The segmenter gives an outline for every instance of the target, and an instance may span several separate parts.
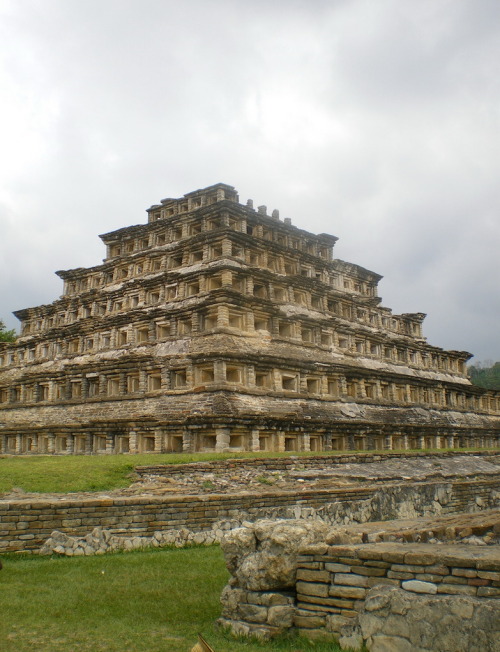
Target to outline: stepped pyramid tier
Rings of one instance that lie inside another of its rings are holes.
[[[103,264],[56,272],[64,283],[63,296],[50,304],[17,311],[22,333],[16,342],[0,344],[0,452],[9,454],[213,451],[273,451],[499,446],[500,437],[500,393],[472,386],[466,372],[467,351],[447,351],[428,344],[422,333],[423,313],[397,314],[382,306],[376,290],[381,275],[333,257],[336,236],[308,233],[262,205],[255,209],[251,200],[242,205],[234,187],[220,183],[175,199],[165,199],[148,209],[148,222],[101,235],[107,251]]]

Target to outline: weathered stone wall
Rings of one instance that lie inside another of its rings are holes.
[[[300,469],[322,469],[349,464],[374,464],[386,460],[396,460],[413,462],[420,459],[475,457],[491,458],[491,462],[500,462],[500,455],[498,451],[445,451],[437,450],[432,452],[427,451],[410,454],[402,452],[372,453],[353,452],[332,455],[298,456],[277,457],[273,458],[268,457],[262,458],[221,460],[202,462],[196,462],[179,465],[165,464],[142,466],[135,467],[135,471],[140,477],[163,476],[168,476],[176,474],[211,473],[226,470],[233,470],[237,472],[247,469],[258,469],[266,472],[295,470]]]
[[[497,652],[500,635],[500,605],[498,599],[479,598],[457,595],[421,595],[393,587],[379,586],[370,590],[367,595],[364,610],[359,616],[360,632],[369,652],[464,652]],[[355,637],[347,637],[346,644]]]
[[[495,652],[500,631],[500,513],[491,512],[477,515],[457,515],[429,522],[381,523],[333,530],[318,521],[262,522],[232,531],[221,542],[232,578],[222,593],[223,613],[219,623],[236,633],[270,637],[294,627],[310,638],[327,638],[339,640],[342,648],[359,649],[364,643],[371,652],[456,652],[477,650]],[[425,536],[436,543],[414,543]],[[360,543],[371,538],[382,543]]]
[[[198,495],[79,498],[8,500],[0,501],[0,551],[37,551],[55,529],[70,535],[83,536],[98,526],[115,535],[152,537],[157,531],[185,528],[195,532],[211,530],[217,521],[230,521],[234,528],[246,521],[255,521],[262,518],[307,519],[313,518],[331,524],[343,524],[401,518],[413,518],[424,515],[476,511],[498,506],[500,494],[500,477],[466,481],[430,482],[350,487],[300,492],[278,492],[254,494],[216,494]]]
[[[348,628],[346,637],[345,626],[354,621],[359,622],[364,640],[381,635],[408,639],[412,642],[414,638],[409,626],[404,626],[403,619],[393,618],[389,626],[373,622],[373,617],[362,614],[371,588],[388,585],[402,590],[408,611],[413,608],[409,603],[410,598],[417,594],[432,596],[471,596],[475,598],[500,598],[500,560],[498,546],[487,546],[383,543],[348,546],[322,544],[302,549],[297,563],[296,606],[295,625],[306,633],[311,630],[323,629],[345,639],[345,645],[356,642]],[[368,604],[368,613],[375,610],[375,601]],[[500,602],[496,606],[500,627]],[[380,598],[379,609],[388,605],[388,599],[383,606]],[[430,647],[433,652],[437,652],[437,648]],[[463,649],[472,649],[466,645]],[[441,608],[437,602],[436,608]]]

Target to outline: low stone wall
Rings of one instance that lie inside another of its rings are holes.
[[[38,551],[54,530],[73,536],[84,536],[97,527],[109,530],[113,535],[129,537],[153,537],[155,532],[185,528],[194,532],[210,531],[217,522],[224,521],[231,527],[238,527],[244,522],[253,522],[261,518],[306,519],[313,518],[331,524],[361,523],[385,519],[410,518],[431,514],[469,512],[492,508],[500,504],[500,477],[468,481],[426,482],[411,484],[394,483],[296,492],[222,494],[81,498],[10,500],[0,501],[0,551]]]
[[[135,467],[136,473],[141,477],[161,476],[166,477],[179,474],[214,473],[226,470],[238,472],[248,469],[253,470],[257,469],[262,472],[287,471],[298,469],[326,469],[337,466],[343,466],[347,464],[370,464],[393,460],[409,461],[413,462],[420,458],[432,459],[437,458],[482,457],[496,461],[500,460],[500,452],[488,450],[480,451],[443,451],[439,450],[417,452],[410,454],[406,452],[387,452],[369,453],[357,452],[326,455],[309,456],[296,456],[290,455],[285,457],[240,459],[232,459],[190,463],[178,465],[161,464]]]
[[[380,602],[379,608],[372,598],[365,613],[365,602],[372,587],[389,586],[401,589],[407,603],[411,596],[405,594],[435,596],[470,596],[476,598],[495,598],[499,630],[500,623],[500,558],[498,546],[475,547],[464,545],[406,544],[379,543],[350,546],[328,546],[324,544],[303,548],[297,561],[296,610],[294,624],[303,633],[324,631],[336,634],[343,645],[359,647],[364,639],[372,650],[372,640],[382,635],[408,639],[413,645],[418,635],[396,617],[390,625],[374,623],[372,613],[389,604]],[[359,625],[358,632],[351,632],[353,618]],[[443,609],[443,603],[437,602],[432,609]],[[445,648],[430,647],[433,652]],[[466,645],[463,649],[472,649]]]
[[[468,596],[435,596],[412,593],[393,587],[379,586],[368,591],[364,609],[360,614],[358,627],[354,627],[343,639],[348,646],[362,639],[370,652],[498,652],[500,636],[500,605],[498,599],[476,598]]]
[[[342,648],[358,649],[364,644],[372,652],[455,652],[467,651],[496,652],[500,632],[500,514],[496,511],[478,515],[459,515],[438,519],[434,522],[379,523],[332,529],[320,522],[261,522],[230,532],[221,542],[232,578],[222,593],[223,613],[219,623],[236,633],[270,637],[294,627],[309,638],[329,638],[338,640]],[[437,543],[414,543],[424,533]],[[277,619],[271,606],[282,606],[282,620]],[[364,543],[371,537],[381,543]],[[469,544],[460,543],[468,538]]]
[[[166,546],[183,547],[191,545],[211,545],[221,540],[228,525],[227,523],[217,523],[211,531],[201,532],[194,532],[184,528],[177,530],[156,531],[151,537],[145,536],[133,536],[129,537],[113,535],[111,531],[96,528],[91,532],[82,537],[73,537],[57,530],[53,532],[40,549],[39,555],[88,556],[98,555],[123,550],[134,550]]]

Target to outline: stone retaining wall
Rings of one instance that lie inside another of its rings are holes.
[[[364,609],[367,596],[372,587],[384,585],[392,586],[413,594],[444,596],[465,596],[500,599],[500,558],[498,546],[477,547],[462,545],[379,543],[348,546],[319,544],[302,550],[298,558],[297,569],[295,626],[304,633],[321,630],[342,636],[345,626],[352,619],[357,619]],[[361,621],[366,633],[371,630],[365,617]],[[497,606],[500,619],[500,602]],[[390,634],[386,626],[385,635]],[[401,631],[394,635],[401,636]]]
[[[165,496],[109,497],[82,499],[73,499],[67,496],[58,500],[18,500],[0,501],[0,551],[38,551],[54,530],[73,536],[84,536],[97,527],[108,530],[115,535],[131,537],[139,536],[152,537],[155,532],[185,528],[194,532],[211,530],[216,522],[227,521],[235,528],[245,521],[251,522],[264,518],[315,518],[331,524],[343,524],[401,518],[414,518],[421,515],[477,511],[498,506],[500,498],[500,478],[485,478],[472,481],[426,482],[412,484],[392,484],[298,492],[279,492],[229,495],[221,494]]]
[[[140,477],[157,476],[167,477],[171,475],[199,473],[203,472],[211,473],[229,470],[260,469],[264,472],[287,471],[297,468],[323,469],[352,463],[359,464],[369,464],[389,460],[395,460],[414,461],[419,458],[438,458],[449,457],[456,458],[461,456],[474,457],[478,456],[500,460],[500,455],[498,451],[485,450],[481,451],[445,451],[437,450],[430,452],[416,452],[410,455],[406,452],[374,453],[368,453],[356,452],[331,455],[305,456],[291,456],[271,458],[234,459],[187,463],[178,465],[164,464],[135,467],[135,471]]]
[[[223,612],[219,623],[237,634],[268,638],[294,628],[307,637],[338,640],[343,649],[360,649],[363,644],[372,652],[497,652],[500,632],[500,512],[491,511],[480,514],[427,519],[417,522],[370,523],[349,528],[330,528],[319,521],[261,521],[228,533],[221,542],[227,565],[232,576],[222,593]],[[434,543],[414,543],[425,531]],[[362,543],[370,538],[381,543]]]

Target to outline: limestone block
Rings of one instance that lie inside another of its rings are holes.
[[[418,580],[410,580],[402,582],[401,586],[404,590],[415,593],[428,594],[436,594],[438,590],[437,586],[434,584],[429,582],[425,582]]]
[[[239,613],[242,619],[246,621],[258,623],[266,623],[268,615],[268,611],[267,607],[248,604],[239,604]]]
[[[295,607],[290,605],[278,605],[269,607],[268,612],[267,623],[273,626],[287,629],[293,626]]]
[[[344,573],[336,573],[334,576],[334,584],[339,585],[359,587],[365,588],[368,587],[368,577],[354,574]]]
[[[298,568],[296,575],[297,579],[300,580],[315,582],[323,582],[330,583],[330,574],[328,571],[314,570],[309,570]]]
[[[477,590],[477,595],[481,597],[500,597],[500,588],[492,587],[479,587]]]
[[[329,588],[327,584],[322,584],[310,582],[298,581],[296,584],[296,590],[298,594],[310,595],[311,596],[327,597],[329,594]]]
[[[351,566],[346,564],[337,563],[331,562],[325,562],[325,570],[327,570],[332,573],[347,573],[351,570]]]
[[[358,625],[349,623],[342,627],[341,631],[341,635],[338,640],[341,649],[353,650],[357,650],[361,648],[363,644],[363,638],[360,630]]]
[[[386,568],[381,568],[365,566],[361,566],[352,569],[352,572],[359,575],[374,577],[382,577],[386,575]]]
[[[326,615],[321,616],[309,612],[310,615],[305,615],[305,612],[301,612],[294,615],[293,622],[296,627],[302,629],[313,629],[324,628],[326,623]]]
[[[362,588],[354,587],[340,586],[334,585],[330,587],[328,594],[333,597],[338,597],[354,599],[363,599],[366,594],[366,589]]]
[[[416,652],[414,646],[407,639],[396,636],[390,636],[382,634],[379,634],[372,637],[369,647],[370,652]]]
[[[332,614],[328,614],[326,617],[326,627],[327,631],[335,632],[339,633],[341,630],[341,628],[349,622],[349,618],[342,615]]]
[[[441,594],[458,595],[468,595],[475,596],[479,590],[481,590],[483,587],[476,589],[476,587],[466,585],[458,584],[452,584],[442,583],[437,585],[437,593]]]
[[[249,528],[241,528],[228,533],[223,539],[221,543],[228,568],[237,580],[241,587],[254,591],[281,590],[292,589],[295,584],[297,557],[300,547],[315,543],[323,538],[328,528],[326,524],[320,521],[269,521],[258,521]]]

